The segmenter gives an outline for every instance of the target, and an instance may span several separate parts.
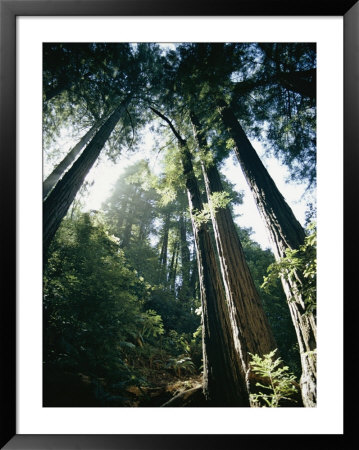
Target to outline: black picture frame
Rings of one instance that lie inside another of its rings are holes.
[[[1,330],[1,394],[0,401],[2,412],[0,446],[7,449],[137,449],[163,449],[236,448],[242,445],[254,446],[276,441],[275,447],[286,446],[293,441],[300,445],[310,440],[310,448],[317,446],[318,440],[327,437],[338,448],[345,448],[342,441],[349,436],[355,419],[347,417],[343,435],[172,435],[165,434],[153,435],[16,435],[16,198],[16,17],[23,16],[220,16],[344,16],[344,186],[345,234],[354,238],[344,242],[344,254],[347,261],[355,250],[356,222],[353,216],[356,204],[353,192],[359,167],[359,159],[356,144],[359,140],[359,57],[359,6],[357,0],[343,0],[331,3],[321,0],[304,0],[297,2],[278,0],[244,0],[215,2],[211,0],[85,0],[0,0],[0,158],[1,225],[1,253],[4,264],[2,269]],[[347,270],[344,274],[345,292],[349,292],[349,285],[355,272]],[[346,317],[354,318],[346,306]],[[350,327],[350,318],[346,325]]]

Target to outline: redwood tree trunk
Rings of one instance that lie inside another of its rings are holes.
[[[108,138],[129,104],[131,96],[129,94],[106,121],[87,146],[81,155],[75,162],[71,168],[57,184],[45,200],[43,206],[43,252],[45,259],[50,244],[63,218],[66,214],[70,206],[89,171],[98,157]]]
[[[194,298],[196,298],[198,294],[197,283],[198,278],[197,261],[195,251],[191,263],[191,274],[189,284],[189,294]]]
[[[88,142],[95,134],[98,128],[100,127],[104,120],[103,119],[100,121],[95,123],[86,133],[80,140],[70,151],[64,158],[54,169],[52,172],[46,179],[43,183],[43,199],[45,199],[50,191],[51,191],[58,181],[63,175],[72,162],[73,162],[84,147]]]
[[[245,374],[233,341],[233,335],[221,277],[217,264],[216,257],[209,231],[205,223],[196,221],[196,212],[202,211],[203,206],[197,181],[193,169],[191,156],[186,142],[175,129],[169,119],[155,109],[151,108],[155,113],[169,124],[178,141],[183,168],[194,236],[198,267],[202,309],[203,343],[203,391],[205,397],[212,406],[249,406],[249,394]]]
[[[180,295],[182,299],[188,298],[190,295],[190,254],[186,237],[186,222],[183,214],[181,214],[179,222],[180,242],[181,258],[182,268],[181,266],[182,272],[182,283],[180,289],[179,295]]]
[[[168,212],[165,217],[165,219],[163,227],[163,236],[161,249],[160,256],[160,277],[159,282],[161,282],[165,281],[166,276],[167,262],[168,242],[169,234],[170,218],[170,214]]]
[[[234,344],[231,322],[226,302],[226,298],[209,231],[205,223],[199,224],[195,218],[195,213],[203,209],[200,193],[194,173],[190,154],[186,146],[181,144],[181,153],[194,235],[197,258],[202,308],[203,341],[204,393],[207,400],[218,406],[249,406],[249,395],[246,376],[237,351]]]
[[[176,242],[173,252],[171,263],[168,280],[168,284],[170,289],[173,293],[175,293],[176,287],[176,281],[177,271],[179,252],[179,242]]]
[[[211,206],[211,215],[222,275],[224,282],[236,348],[241,358],[244,372],[249,373],[250,368],[248,352],[262,356],[268,353],[276,348],[276,343],[271,330],[260,299],[244,256],[242,246],[230,211],[228,207],[214,209]],[[214,163],[208,168],[202,162],[202,169],[209,203],[213,193],[224,191],[218,170]],[[192,112],[191,117],[194,128],[195,136],[199,147],[202,151],[206,151],[207,143],[198,119]]]
[[[291,209],[278,189],[245,134],[233,112],[224,101],[219,101],[218,106],[224,125],[229,132],[235,143],[234,149],[257,205],[259,211],[265,222],[274,246],[274,252],[277,260],[285,255],[286,248],[297,249],[304,243],[305,234],[303,229],[295,217]],[[302,283],[300,273],[281,279],[287,299],[292,319],[296,332],[300,351],[302,368],[301,386],[304,405],[308,407],[316,406],[316,327],[314,315],[306,310],[306,306],[298,290]]]

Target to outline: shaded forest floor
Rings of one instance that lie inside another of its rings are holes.
[[[109,391],[104,380],[91,380],[88,376],[81,374],[59,373],[48,375],[44,378],[44,401],[43,406],[48,407],[199,407],[218,406],[210,404],[205,400],[202,390],[202,374],[188,374],[179,376],[172,373],[153,370],[146,373],[146,385],[132,384],[123,389]],[[289,399],[282,399],[279,406],[286,407],[303,407],[299,385],[295,382],[298,392]],[[265,383],[266,379],[254,377],[251,381],[251,392],[259,392],[256,386],[257,382]]]
[[[183,393],[187,392],[191,393],[201,389],[202,385],[202,376],[198,375],[183,379],[164,373],[161,378],[155,377],[148,379],[150,386],[144,387],[131,386],[127,388],[127,392],[131,397],[129,404],[126,406],[141,407],[160,407],[171,401],[176,397],[176,399],[180,398]],[[177,406],[173,402],[172,406]]]
[[[202,375],[183,375],[179,376],[165,371],[146,371],[146,385],[133,384],[119,390],[113,389],[109,390],[106,382],[102,379],[95,380],[81,373],[77,374],[55,370],[48,370],[44,372],[43,396],[43,406],[48,407],[162,407],[168,402],[172,402],[167,406],[204,406],[204,400],[202,392]]]

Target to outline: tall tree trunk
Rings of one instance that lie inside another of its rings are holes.
[[[175,269],[175,261],[177,256],[178,250],[178,242],[176,242],[173,249],[172,256],[169,268],[168,277],[168,284],[171,285],[172,280]]]
[[[191,263],[191,273],[189,285],[190,292],[189,292],[192,297],[195,298],[197,297],[198,293],[197,285],[198,279],[197,261],[195,251]]]
[[[167,213],[165,217],[163,228],[163,234],[161,250],[160,255],[160,280],[158,281],[165,281],[166,276],[167,262],[168,240],[169,235],[170,217],[170,213]]]
[[[70,206],[89,171],[98,157],[107,140],[126,109],[131,99],[131,95],[127,95],[123,101],[106,121],[87,146],[81,155],[75,162],[71,168],[57,184],[45,200],[43,206],[43,252],[45,260],[49,246],[63,218],[66,214]]]
[[[122,239],[121,240],[120,248],[124,248],[128,246],[130,242],[132,233],[132,229],[134,224],[135,204],[138,194],[136,186],[132,195],[128,200],[128,208],[127,213],[124,213],[123,215],[125,219],[125,224],[123,232],[120,235]]]
[[[233,342],[233,332],[231,327],[225,294],[208,228],[204,223],[198,224],[195,214],[203,209],[198,186],[193,170],[190,154],[186,147],[182,146],[181,151],[191,216],[196,248],[201,295],[202,311],[204,353],[203,351],[204,373],[204,392],[207,399],[212,401],[220,406],[228,405],[249,406],[249,399],[247,381],[247,374],[243,371],[240,359]]]
[[[265,222],[274,246],[274,252],[277,260],[285,255],[286,248],[297,249],[304,243],[305,234],[303,229],[295,217],[291,209],[278,189],[245,134],[241,126],[232,111],[224,101],[219,101],[218,106],[224,124],[235,142],[234,150],[242,168],[244,174],[255,200],[259,211]],[[314,315],[308,311],[302,297],[299,293],[299,289],[302,282],[300,273],[295,274],[281,279],[287,299],[292,319],[296,332],[301,358],[302,370],[301,385],[303,402],[306,407],[316,406],[316,327]]]
[[[174,247],[169,270],[168,283],[170,290],[174,292],[175,294],[175,286],[177,271],[178,262],[179,250],[179,242],[176,242]]]
[[[209,232],[205,223],[199,223],[196,217],[196,212],[200,212],[203,208],[197,181],[193,169],[191,155],[187,147],[187,143],[174,128],[170,120],[153,108],[150,108],[169,124],[178,141],[185,179],[196,249],[200,286],[202,310],[203,340],[203,389],[205,397],[214,406],[249,406],[249,396],[246,377],[233,342],[233,337],[224,290]]]
[[[96,132],[103,123],[105,119],[104,118],[95,123],[86,133],[80,140],[70,151],[64,158],[54,169],[52,172],[46,179],[43,183],[43,199],[45,199],[50,191],[51,191],[58,181],[63,175],[72,162],[73,162],[84,147],[88,142],[94,136]]]
[[[271,330],[260,299],[244,256],[242,247],[229,207],[214,208],[210,200],[213,193],[224,191],[218,170],[214,163],[208,168],[202,162],[202,170],[210,206],[215,239],[219,257],[222,276],[224,281],[235,345],[240,356],[244,371],[250,373],[250,360],[248,352],[262,356],[268,353],[276,348],[276,343]],[[206,153],[207,143],[198,119],[192,111],[191,118],[195,135],[199,148]]]
[[[179,295],[183,298],[189,298],[190,271],[190,254],[187,241],[186,234],[186,224],[185,219],[183,214],[180,215],[179,226],[180,240],[181,260],[182,282],[180,288]]]
[[[183,278],[186,283],[190,282],[189,281],[190,259],[190,255],[187,242],[186,233],[186,223],[183,214],[181,214],[179,224],[180,237],[181,249],[181,256],[183,271]]]
[[[176,257],[174,265],[173,273],[173,277],[172,288],[173,293],[175,293],[176,287],[176,280],[178,264],[179,252],[179,248],[177,245],[176,252]]]

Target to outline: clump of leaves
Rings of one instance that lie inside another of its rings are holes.
[[[203,205],[203,209],[200,211],[194,211],[193,217],[196,224],[199,228],[203,223],[207,223],[209,222],[211,218],[211,214],[210,207],[208,203],[204,203]]]
[[[168,362],[166,367],[171,368],[175,371],[176,374],[180,379],[181,375],[181,371],[187,372],[191,374],[195,372],[195,366],[193,362],[189,356],[184,355],[180,355],[180,357],[178,358],[171,358]]]
[[[214,215],[219,209],[225,208],[232,200],[230,196],[227,192],[224,191],[220,192],[215,192],[210,195],[209,203],[203,203],[203,211],[196,211],[194,214],[194,219],[198,226],[199,226],[203,223],[209,222],[211,218],[211,211]]]
[[[151,336],[156,337],[160,335],[164,334],[164,328],[161,316],[155,311],[150,309],[143,313],[142,312],[143,323],[142,336]]]
[[[298,249],[294,250],[290,249],[286,249],[286,256],[272,264],[267,268],[268,276],[264,277],[264,281],[261,286],[268,294],[280,278],[296,277],[296,274],[302,274],[304,282],[296,283],[298,287],[298,293],[302,296],[307,307],[307,312],[314,312],[316,308],[316,274],[317,270],[316,251],[316,245],[317,237],[315,224],[313,223],[308,228],[309,234],[305,239],[305,243]]]
[[[280,357],[274,360],[274,356],[277,350],[276,349],[262,357],[249,353],[252,359],[250,363],[252,371],[267,381],[267,384],[263,384],[258,382],[255,385],[268,391],[250,394],[251,401],[255,404],[264,405],[264,407],[278,407],[280,400],[287,400],[296,401],[290,397],[298,392],[293,382],[294,382],[296,378],[294,374],[290,372],[288,367],[282,365],[283,362]]]

